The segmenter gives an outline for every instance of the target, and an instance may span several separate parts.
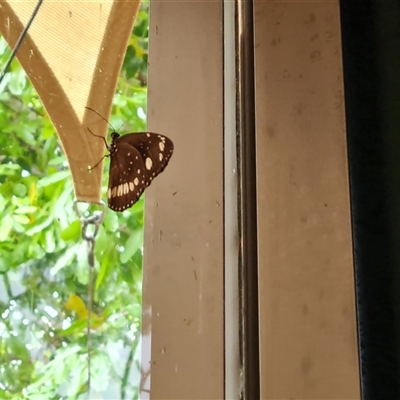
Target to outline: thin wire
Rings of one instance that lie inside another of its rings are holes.
[[[88,363],[88,399],[90,399],[91,381],[91,335],[90,333],[91,327],[92,299],[93,297],[92,293],[93,289],[93,271],[95,264],[95,257],[94,253],[95,243],[95,239],[105,215],[106,207],[103,201],[99,203],[102,207],[102,211],[95,211],[90,217],[84,217],[79,210],[78,205],[78,200],[74,199],[74,209],[80,220],[82,227],[81,233],[83,239],[87,241],[88,245],[88,256],[89,272],[88,303],[87,308],[88,312],[87,319],[87,341]],[[89,224],[94,226],[92,233],[87,231]]]
[[[91,350],[92,346],[91,339],[91,319],[93,295],[92,296],[93,284],[93,279],[94,257],[94,253],[95,239],[87,239],[89,249],[88,252],[89,274],[88,297],[88,301],[87,308],[88,312],[87,319],[87,347],[88,355],[87,353],[88,359],[88,399],[90,399],[91,381]]]
[[[0,76],[0,85],[4,78],[10,66],[26,35],[41,6],[43,2],[43,0],[38,0],[38,2],[27,24],[21,34],[16,44],[15,45],[10,57],[5,66]]]

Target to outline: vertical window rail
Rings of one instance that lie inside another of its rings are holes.
[[[223,16],[224,24],[224,41],[223,45],[224,63],[224,158],[224,307],[225,329],[225,399],[240,399],[242,390],[241,375],[241,363],[239,351],[240,347],[240,316],[239,261],[240,248],[238,197],[238,167],[237,136],[239,129],[237,122],[237,71],[236,58],[237,36],[236,3],[231,0],[224,0]]]
[[[224,216],[225,290],[225,399],[237,398],[249,400],[257,399],[260,395],[259,378],[258,306],[257,239],[256,174],[255,106],[254,73],[253,4],[252,0],[224,0],[223,6],[224,22],[224,195]]]
[[[253,0],[237,0],[237,56],[238,127],[239,197],[239,227],[241,247],[240,264],[240,274],[241,302],[240,306],[241,326],[241,354],[243,394],[242,398],[247,400],[260,399],[259,364],[259,333],[258,282],[257,205],[256,145],[255,114],[255,63],[253,17]]]

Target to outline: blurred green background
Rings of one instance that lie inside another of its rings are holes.
[[[0,88],[0,399],[87,399],[87,317],[88,279],[87,244],[80,238],[80,223],[73,209],[73,188],[68,166],[55,131],[36,93],[18,62],[15,59]],[[91,366],[91,399],[138,399],[140,382],[140,342],[143,216],[143,197],[134,207],[122,213],[116,213],[108,209],[105,219],[97,237],[95,251],[96,264],[94,279]],[[148,23],[148,3],[143,3],[139,12],[119,78],[110,123],[117,128],[122,125],[125,131],[142,131],[146,129]],[[0,72],[12,53],[4,39],[0,37]],[[108,162],[106,162],[103,184],[103,199],[106,192],[108,177]]]

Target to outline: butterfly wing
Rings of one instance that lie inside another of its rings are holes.
[[[108,194],[108,204],[111,209],[117,211],[122,211],[132,206],[155,177],[165,169],[173,152],[173,144],[170,139],[162,135],[146,132],[144,133],[131,133],[114,139],[110,146],[110,168]]]

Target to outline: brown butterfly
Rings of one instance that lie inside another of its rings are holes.
[[[106,147],[109,152],[106,156],[110,157],[109,182],[107,195],[109,208],[120,212],[134,205],[138,200],[143,192],[151,183],[153,179],[165,169],[172,155],[174,147],[172,142],[168,137],[155,133],[145,132],[131,133],[121,136],[115,130],[111,134],[111,143],[109,146],[102,136],[94,135],[88,127],[89,132],[93,135],[104,139]],[[91,108],[85,107],[94,112],[105,120],[101,115]]]

